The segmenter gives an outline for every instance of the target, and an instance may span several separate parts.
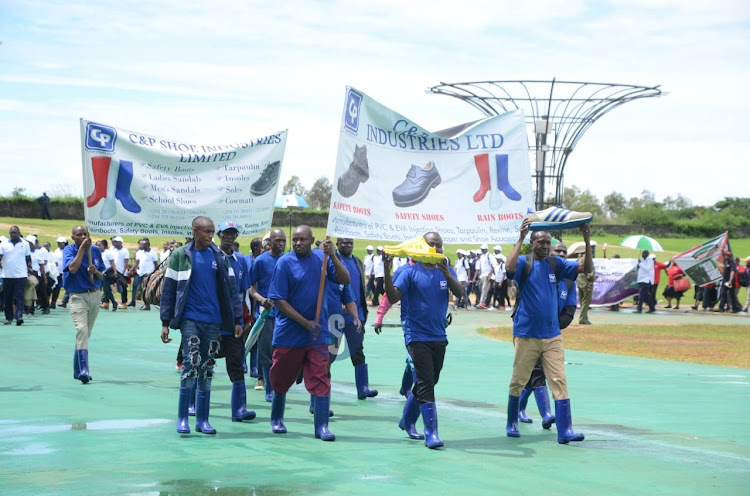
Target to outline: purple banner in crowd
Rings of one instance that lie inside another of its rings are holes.
[[[636,280],[637,260],[633,259],[594,259],[595,275],[591,306],[608,306],[613,305],[638,294],[639,289]]]

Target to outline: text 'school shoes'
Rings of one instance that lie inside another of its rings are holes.
[[[582,225],[591,222],[593,215],[588,212],[577,212],[557,207],[551,207],[541,211],[527,213],[527,217],[531,222],[529,228],[532,231],[549,230],[560,230],[571,229]]]
[[[365,183],[369,178],[369,167],[367,158],[366,145],[361,146],[355,145],[355,149],[352,162],[347,170],[341,175],[337,181],[337,189],[341,196],[347,198],[353,196],[356,192],[360,183]]]
[[[250,186],[250,193],[256,196],[261,196],[270,191],[272,187],[276,185],[279,179],[280,167],[280,161],[276,161],[267,165],[265,169],[262,171],[259,179]]]
[[[445,257],[442,253],[437,253],[435,249],[429,246],[423,237],[419,236],[398,245],[392,246],[385,246],[383,250],[386,254],[395,257],[410,257],[415,261],[436,264],[442,262]]]
[[[400,207],[409,207],[421,203],[427,196],[431,190],[439,185],[442,181],[441,177],[433,161],[430,161],[422,168],[412,165],[408,171],[406,179],[398,186],[393,190],[392,194],[395,206]]]

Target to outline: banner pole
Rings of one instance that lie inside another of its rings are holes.
[[[89,266],[92,266],[93,262],[92,261],[92,250],[90,246],[89,245],[88,252],[88,262]],[[94,275],[91,273],[89,274],[90,278],[90,282],[93,286],[94,282]]]
[[[315,322],[318,323],[320,318],[322,304],[324,296],[325,290],[325,281],[327,265],[327,255],[324,251],[319,288],[318,298],[316,306]],[[330,240],[330,236],[326,236],[326,241]]]

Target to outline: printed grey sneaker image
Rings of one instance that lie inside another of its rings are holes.
[[[369,178],[369,170],[366,146],[355,145],[355,149],[352,161],[349,167],[339,178],[337,182],[337,190],[343,197],[347,198],[353,196],[356,192],[360,183],[366,182]]]
[[[393,190],[393,196],[394,204],[398,207],[409,207],[420,203],[426,198],[430,190],[438,186],[442,180],[440,175],[433,161],[429,161],[424,167],[420,168],[415,165],[411,165],[406,178],[402,183]]]
[[[278,182],[280,170],[280,161],[274,161],[276,162],[269,163],[261,173],[261,175],[259,179],[251,185],[250,193],[256,196],[262,196],[271,190]]]

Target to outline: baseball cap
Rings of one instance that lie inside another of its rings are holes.
[[[384,250],[383,249],[383,246],[377,246],[377,250],[380,251]]]
[[[68,240],[63,236],[59,236],[56,241],[58,243],[64,243]]]
[[[482,244],[480,248],[481,250],[485,250],[488,249],[488,245],[486,244]]]
[[[120,236],[115,236],[111,238],[111,241],[116,242],[124,242],[123,238]]]
[[[234,222],[230,221],[225,221],[219,225],[217,232],[222,232],[228,229],[232,229],[236,230],[239,235],[239,230],[237,226]]]
[[[37,241],[37,240],[36,236],[30,234],[25,237],[25,240],[31,243],[35,244]]]
[[[499,245],[495,245],[493,248],[494,251],[502,251],[502,247]]]
[[[372,251],[374,249],[372,245],[368,245],[366,248],[366,250],[368,250]]]

